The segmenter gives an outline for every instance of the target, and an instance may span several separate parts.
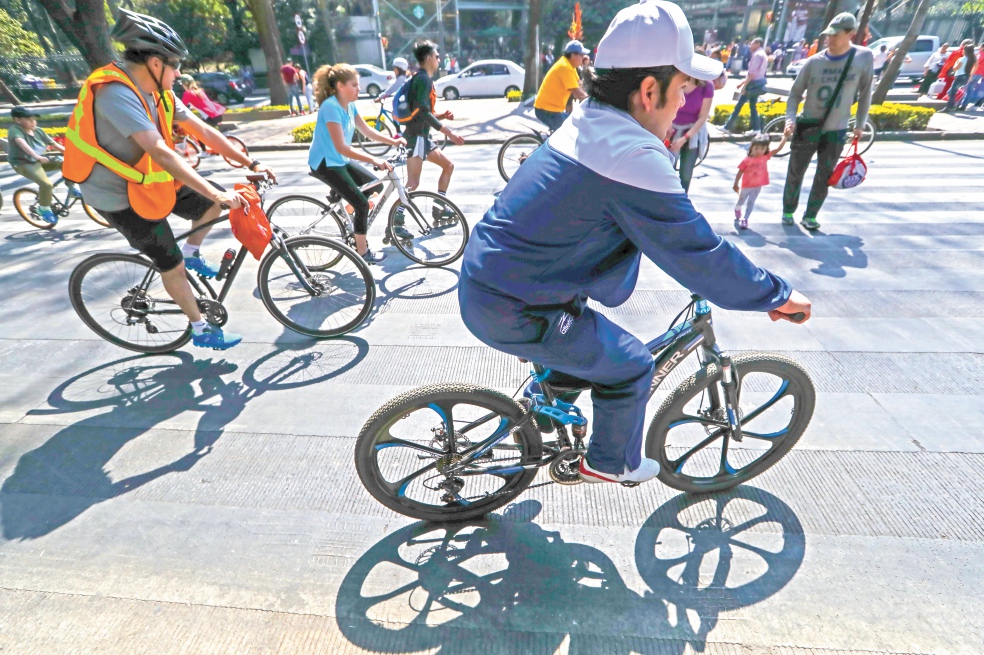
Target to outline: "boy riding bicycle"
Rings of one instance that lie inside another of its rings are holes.
[[[722,62],[694,54],[693,35],[680,7],[659,0],[645,0],[618,13],[598,47],[595,71],[586,82],[589,97],[515,175],[473,232],[464,255],[458,294],[464,323],[474,335],[488,345],[551,369],[550,383],[592,389],[594,427],[589,448],[579,467],[583,481],[641,482],[657,476],[659,463],[642,457],[642,427],[654,373],[652,353],[637,338],[586,305],[589,298],[606,306],[618,306],[629,298],[639,274],[642,252],[683,286],[724,308],[767,312],[774,321],[802,311],[808,320],[811,303],[782,279],[754,265],[734,245],[716,235],[683,190],[662,141],[695,78],[712,81],[722,73]]]
[[[199,251],[208,229],[196,232],[179,248],[166,218],[171,212],[191,222],[194,228],[220,217],[222,207],[235,208],[245,205],[245,199],[201,178],[173,148],[172,130],[175,123],[224,157],[274,178],[271,169],[247,158],[220,133],[197,118],[175,96],[172,89],[188,51],[180,36],[170,26],[155,18],[122,9],[110,36],[124,45],[123,61],[94,70],[86,81],[69,121],[63,173],[66,179],[80,183],[87,202],[127,239],[130,245],[152,260],[160,271],[163,287],[190,320],[194,345],[222,350],[237,345],[242,339],[204,320],[185,270],[191,270],[204,277],[214,279],[219,269],[205,260]]]
[[[14,124],[8,131],[8,162],[17,173],[38,185],[38,213],[45,222],[55,226],[58,220],[51,209],[54,185],[47,176],[47,171],[60,171],[62,167],[62,158],[48,155],[51,149],[63,154],[66,148],[56,142],[41,129],[37,128],[37,113],[30,109],[22,106],[16,106],[10,111]],[[67,182],[70,197],[81,198],[81,194],[73,182]]]

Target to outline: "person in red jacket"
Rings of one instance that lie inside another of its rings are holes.
[[[973,41],[970,39],[965,39],[954,51],[950,53],[944,65],[939,74],[938,79],[942,78],[945,79],[945,85],[942,91],[935,97],[939,100],[945,99],[955,77],[953,69],[954,64],[959,60],[962,55],[964,46],[968,45],[972,45]]]

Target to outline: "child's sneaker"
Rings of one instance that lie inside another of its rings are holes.
[[[642,458],[640,466],[636,469],[630,471],[626,465],[624,472],[620,474],[616,474],[598,471],[590,466],[586,456],[581,458],[579,473],[582,481],[592,483],[607,482],[636,484],[647,481],[657,476],[660,470],[659,462],[651,459]]]
[[[375,253],[371,250],[367,250],[365,254],[360,255],[367,264],[377,264],[383,261],[386,257],[386,253]]]
[[[740,221],[742,217],[742,210],[739,208],[735,208],[734,212],[735,214],[735,219],[736,221]]]
[[[214,325],[208,324],[201,334],[193,334],[192,339],[192,344],[198,347],[209,348],[217,350],[225,350],[233,347],[239,344],[242,340],[242,336],[234,333],[224,333],[222,329]]]
[[[58,220],[54,214],[51,209],[38,209],[38,215],[46,224],[53,225],[57,224]]]
[[[738,228],[743,230],[748,228],[748,220],[744,218],[740,218],[738,222]]]

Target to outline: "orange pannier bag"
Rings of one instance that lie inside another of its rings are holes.
[[[245,246],[250,253],[258,260],[262,257],[264,251],[271,241],[272,231],[268,218],[263,210],[260,197],[255,188],[248,184],[236,183],[234,189],[248,200],[248,204],[244,207],[232,209],[229,214],[232,231],[236,239]]]

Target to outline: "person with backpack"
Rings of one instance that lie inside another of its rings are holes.
[[[434,89],[432,77],[438,70],[440,58],[436,44],[426,40],[415,44],[414,56],[420,67],[417,72],[403,88],[395,101],[401,112],[393,114],[405,125],[404,135],[408,150],[406,191],[414,191],[419,185],[422,168],[425,160],[438,165],[441,170],[438,186],[438,193],[445,197],[454,169],[453,163],[430,138],[430,130],[435,129],[446,135],[454,145],[463,145],[465,140],[440,121],[454,119],[451,111],[435,114],[436,93]],[[401,203],[394,219],[394,226],[402,227],[404,223],[404,208]],[[440,220],[444,215],[433,215],[434,220]],[[434,212],[441,212],[440,208],[435,207]],[[395,230],[396,236],[402,236]]]
[[[857,32],[857,20],[852,13],[845,12],[836,16],[821,34],[829,37],[826,49],[809,58],[795,79],[788,95],[785,136],[791,139],[791,151],[783,196],[782,224],[792,225],[806,171],[816,154],[818,163],[802,224],[808,230],[816,230],[820,227],[817,216],[827,196],[829,179],[845,145],[847,131],[855,96],[858,105],[854,133],[855,140],[861,137],[871,103],[873,72],[873,52],[865,47],[853,45],[852,38]],[[805,93],[806,97],[802,114],[795,115]]]
[[[411,78],[409,71],[409,65],[406,59],[402,57],[397,57],[392,62],[395,78],[392,84],[385,90],[376,97],[375,102],[381,104],[386,100],[390,98],[394,98],[393,102],[394,104],[393,113],[396,117],[396,110],[395,106],[397,94],[408,84]],[[401,135],[401,125],[399,121],[395,120],[395,127],[397,135]]]
[[[370,209],[368,195],[382,190],[382,182],[365,192],[360,189],[371,182],[377,181],[377,177],[353,160],[369,163],[379,170],[392,171],[392,165],[352,146],[352,138],[356,129],[368,139],[392,146],[400,146],[406,143],[402,137],[392,138],[369,127],[356,109],[356,102],[360,93],[359,73],[349,64],[323,65],[315,74],[319,110],[309,154],[308,162],[312,175],[332,188],[354,208],[353,221],[357,253],[369,264],[381,262],[386,254],[372,252],[368,247],[366,234]]]

